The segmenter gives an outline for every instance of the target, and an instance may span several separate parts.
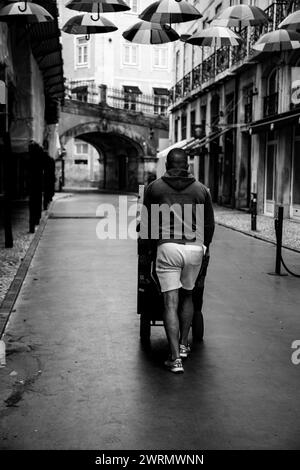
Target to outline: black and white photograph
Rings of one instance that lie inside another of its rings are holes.
[[[300,0],[0,0],[0,448],[3,465],[76,465],[80,467],[150,465],[195,465],[247,463],[258,464],[260,457],[238,457],[237,451],[300,451]],[[276,463],[284,465],[280,453]]]

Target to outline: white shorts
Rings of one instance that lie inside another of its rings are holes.
[[[156,270],[162,292],[178,289],[182,287],[186,290],[191,290],[194,288],[197,277],[200,271],[204,252],[204,246],[186,244],[170,243],[164,243],[158,246],[156,262]]]

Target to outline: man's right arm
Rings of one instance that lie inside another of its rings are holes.
[[[212,202],[211,196],[209,190],[206,189],[206,194],[204,206],[204,245],[208,248],[212,240],[215,228],[214,212]]]

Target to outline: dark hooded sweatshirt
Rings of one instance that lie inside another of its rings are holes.
[[[151,206],[165,204],[169,206],[178,205],[183,209],[184,205],[192,205],[193,219],[193,226],[192,228],[195,233],[200,229],[201,235],[201,243],[208,247],[211,242],[213,236],[215,224],[214,223],[214,216],[211,198],[208,189],[201,183],[195,180],[192,174],[186,170],[176,169],[171,169],[165,173],[162,177],[150,183],[145,192],[144,205],[147,209],[148,213],[148,226],[151,227]],[[180,237],[176,231],[176,224],[173,217],[167,219],[162,216],[159,221],[159,229],[158,244],[169,242],[173,242],[183,244],[197,243],[196,238],[186,237],[184,230],[180,231]],[[202,206],[202,214],[204,213],[201,223],[202,227],[196,227],[196,220],[198,224],[200,219],[196,219],[196,208]],[[170,238],[164,238],[165,232],[165,228],[170,228]],[[149,238],[153,238],[148,230]],[[184,209],[181,213],[184,214]]]

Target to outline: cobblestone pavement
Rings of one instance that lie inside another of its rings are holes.
[[[132,240],[99,240],[96,236],[96,209],[101,202],[117,203],[117,197],[101,195],[76,195],[55,203],[52,216],[48,221],[7,327],[5,337],[8,351],[7,366],[0,370],[0,449],[166,449],[300,449],[299,367],[292,362],[292,343],[300,338],[299,319],[300,303],[298,278],[269,276],[274,269],[275,246],[218,225],[212,248],[204,301],[205,339],[202,345],[194,345],[191,357],[185,361],[185,374],[177,376],[165,370],[163,364],[168,352],[164,329],[159,326],[152,328],[152,350],[144,352],[139,341],[139,319],[136,313],[136,292],[137,270],[136,242]],[[300,254],[284,250],[284,256],[291,267],[300,272]]]
[[[274,242],[276,241],[274,225],[274,218],[262,215],[257,215],[257,231],[251,231],[251,215],[243,211],[232,210],[219,206],[215,206],[215,216],[216,222],[228,227],[233,228],[260,238]],[[300,222],[294,221],[290,219],[284,219],[283,228],[283,246],[296,250],[300,252]]]
[[[34,235],[29,233],[28,210],[27,205],[23,204],[15,208],[13,216],[13,230],[14,244],[13,248],[7,249],[5,247],[4,230],[0,224],[0,306],[18,269],[22,260],[24,257],[29,247]]]

